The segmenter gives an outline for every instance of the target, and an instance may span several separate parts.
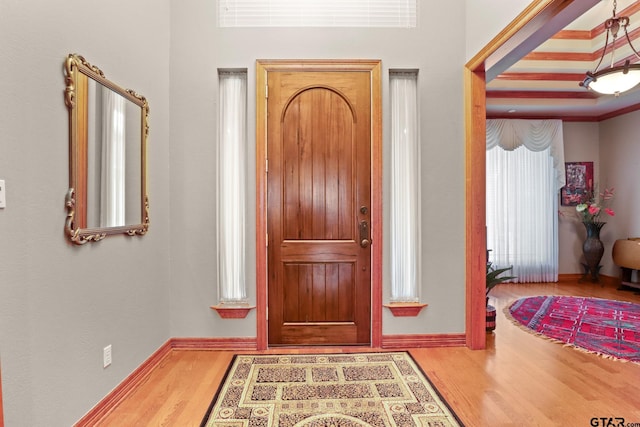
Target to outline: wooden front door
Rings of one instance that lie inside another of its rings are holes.
[[[365,345],[371,343],[371,255],[370,238],[371,188],[371,75],[364,71],[299,70],[270,71],[267,76],[267,202],[268,338],[269,345]]]

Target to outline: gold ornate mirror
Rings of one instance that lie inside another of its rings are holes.
[[[69,54],[65,62],[65,77],[66,81],[65,100],[69,113],[70,155],[69,188],[66,198],[67,216],[65,224],[65,232],[72,242],[76,244],[102,240],[105,236],[114,234],[145,235],[149,226],[149,206],[146,188],[146,148],[148,133],[148,103],[144,97],[129,89],[123,89],[107,79],[99,68],[90,64],[81,55]]]

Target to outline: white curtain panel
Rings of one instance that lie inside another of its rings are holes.
[[[391,125],[391,183],[390,206],[391,288],[391,302],[415,302],[419,300],[420,266],[420,163],[420,151],[418,130],[417,73],[402,73],[390,73]]]
[[[558,192],[565,184],[564,151],[562,120],[534,120],[512,119],[494,119],[486,121],[487,151],[498,145],[505,150],[510,151],[524,145],[528,150],[536,152],[549,149],[549,154],[553,160],[555,186]]]
[[[106,87],[102,87],[102,98],[103,102],[102,115],[102,154],[101,181],[100,227],[112,227],[125,225],[125,130],[126,126],[125,119],[125,98]]]
[[[218,283],[220,302],[242,302],[246,300],[245,267],[245,206],[246,192],[245,183],[246,169],[247,77],[246,72],[220,72],[219,77],[219,128],[217,158],[217,223]]]
[[[558,191],[564,184],[564,154],[561,121],[488,120],[487,124],[486,195],[487,248],[491,249],[490,259],[496,267],[514,266],[509,275],[517,276],[516,282],[556,282],[558,274]]]

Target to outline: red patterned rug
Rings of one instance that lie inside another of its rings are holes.
[[[557,342],[608,358],[640,363],[640,305],[626,302],[593,298],[562,296],[536,296],[516,300],[504,313],[517,324],[532,332]]]

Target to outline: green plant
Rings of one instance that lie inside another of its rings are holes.
[[[489,292],[497,285],[506,281],[517,278],[514,276],[499,276],[508,271],[512,270],[513,266],[505,268],[497,268],[493,267],[492,262],[487,261],[486,270],[486,296],[488,297]]]

